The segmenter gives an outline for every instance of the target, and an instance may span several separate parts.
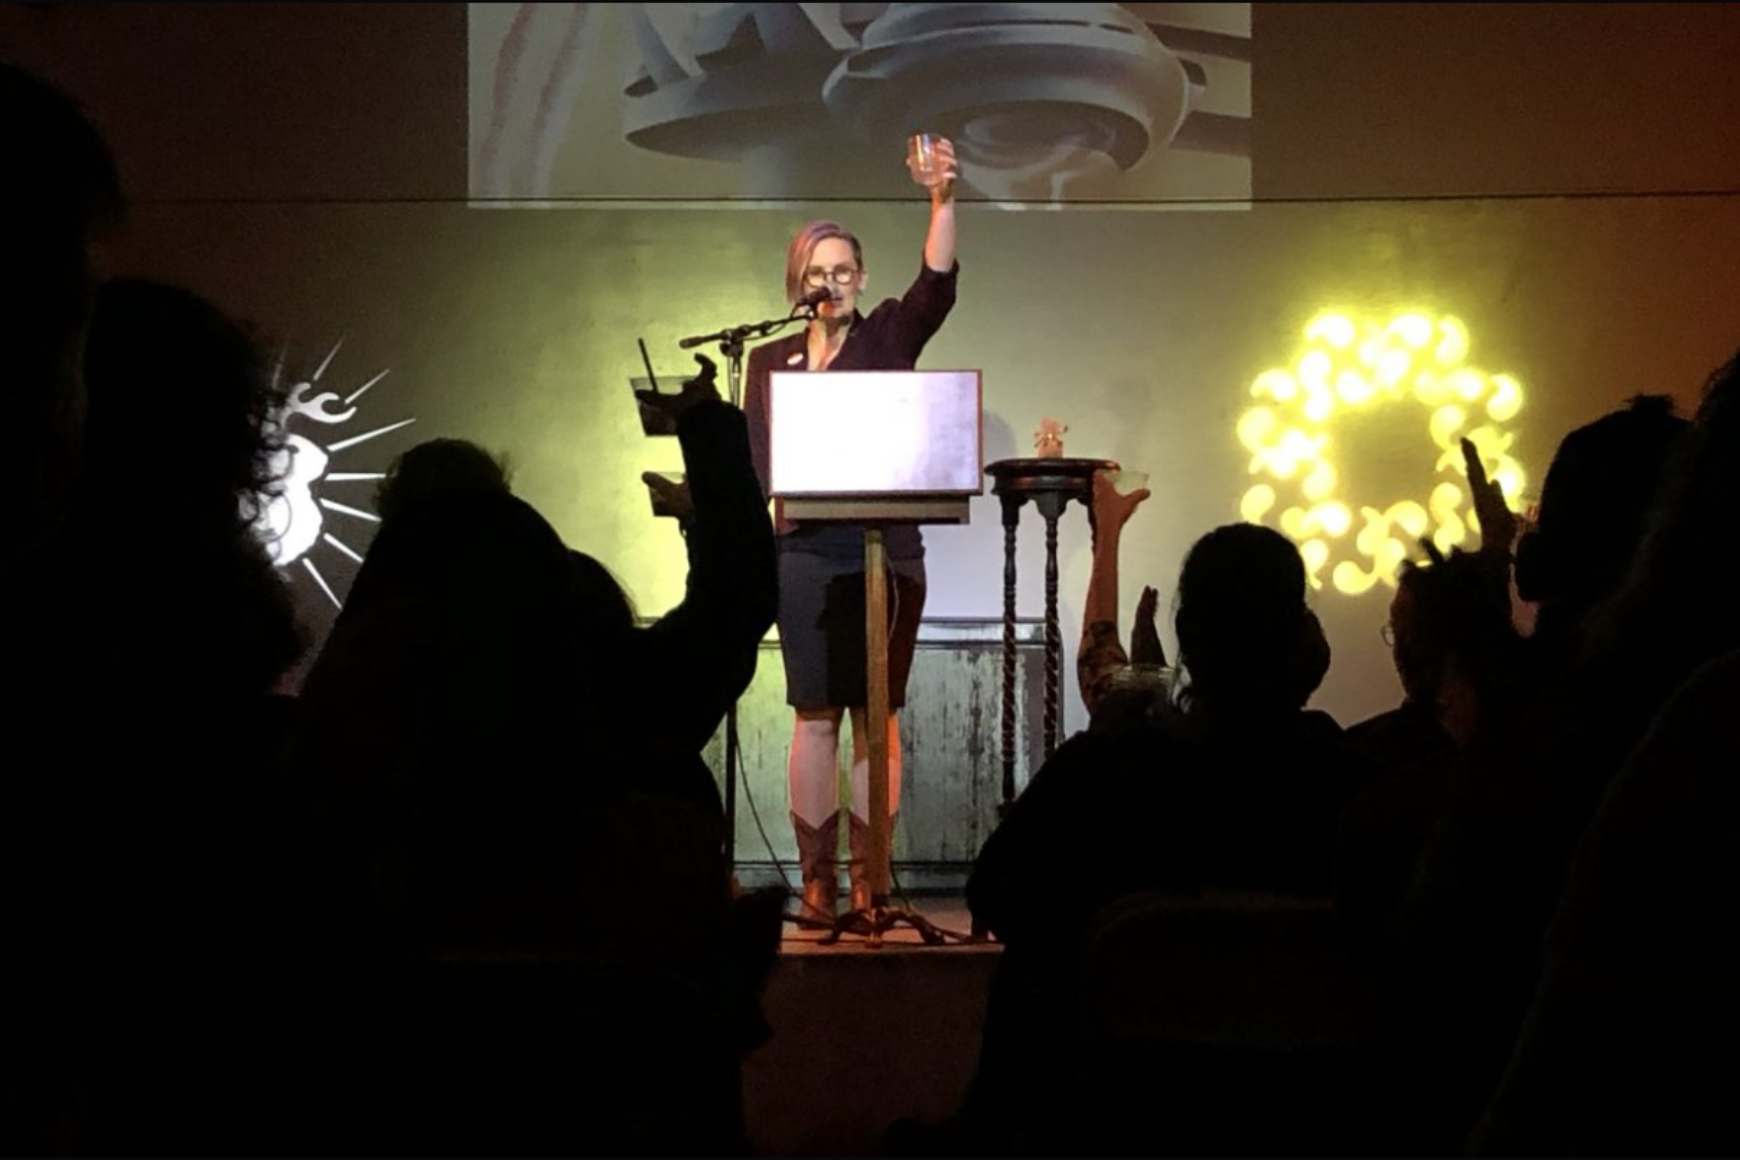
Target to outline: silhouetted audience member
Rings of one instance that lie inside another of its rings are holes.
[[[1338,852],[1337,905],[1344,938],[1357,963],[1387,981],[1399,968],[1394,940],[1413,891],[1423,851],[1464,789],[1469,767],[1487,764],[1524,736],[1518,712],[1527,706],[1528,669],[1524,644],[1510,622],[1507,551],[1453,552],[1446,558],[1428,545],[1431,564],[1405,569],[1392,608],[1391,627],[1395,659],[1408,698],[1401,707],[1350,730],[1349,740],[1376,762],[1378,772],[1344,809]],[[1405,1151],[1424,1149],[1429,1119],[1430,1064],[1420,1061],[1421,1047],[1400,1028],[1416,1018],[1392,1016],[1384,1039],[1372,1045],[1371,1070],[1389,1126],[1389,1146]],[[1409,991],[1403,987],[1391,1006],[1405,1005]]]
[[[70,1096],[56,1088],[56,1057],[40,1038],[54,1027],[63,981],[52,925],[63,920],[67,891],[55,881],[60,857],[55,814],[66,803],[58,775],[65,765],[65,746],[75,731],[73,678],[81,592],[74,526],[85,404],[81,356],[96,284],[90,245],[121,216],[123,195],[109,145],[74,101],[49,83],[0,59],[0,137],[8,154],[8,177],[0,187],[0,382],[0,481],[12,515],[0,554],[0,597],[4,598],[6,695],[0,715],[7,764],[0,844],[6,857],[0,901],[8,944],[19,952],[11,964],[13,1032],[0,1049],[0,1148],[18,1153],[46,1150],[43,1125]]]
[[[541,515],[503,489],[455,490],[404,507],[382,523],[326,645],[305,683],[297,749],[330,778],[366,895],[370,948],[392,955],[495,945],[537,944],[552,937],[540,907],[568,908],[559,882],[538,880],[571,842],[573,802],[582,787],[608,792],[606,778],[587,777],[588,685],[580,609],[571,594],[567,548]]]
[[[1372,759],[1378,772],[1350,803],[1343,816],[1338,897],[1348,933],[1367,962],[1377,957],[1411,884],[1420,853],[1460,782],[1463,754],[1484,755],[1492,730],[1512,736],[1508,723],[1524,683],[1524,643],[1512,628],[1504,576],[1495,574],[1492,554],[1454,550],[1447,558],[1427,543],[1430,564],[1404,566],[1391,608],[1390,638],[1405,697],[1403,705],[1348,730],[1348,742]]]
[[[420,443],[395,459],[377,488],[376,513],[383,521],[414,504],[452,494],[477,491],[511,493],[511,473],[506,460],[492,455],[477,444],[462,439],[438,438]]]
[[[1482,537],[1477,552],[1454,547],[1447,557],[1430,538],[1420,541],[1430,563],[1403,562],[1384,634],[1404,693],[1402,706],[1351,727],[1348,740],[1387,767],[1442,766],[1452,754],[1478,744],[1483,731],[1498,721],[1507,700],[1506,676],[1519,659],[1510,601],[1512,549],[1517,537],[1517,522],[1499,485],[1488,479],[1483,458],[1474,442],[1464,437],[1460,447]]]
[[[1562,669],[1575,662],[1582,652],[1590,613],[1622,583],[1643,539],[1663,475],[1689,426],[1668,396],[1646,395],[1631,399],[1626,407],[1569,433],[1559,445],[1545,478],[1536,527],[1521,537],[1516,548],[1516,583],[1521,598],[1539,604],[1533,641]]]
[[[91,612],[105,628],[98,640],[123,646],[103,663],[108,671],[125,672],[137,663],[128,634],[150,632],[179,642],[170,661],[185,683],[175,691],[181,697],[198,681],[210,695],[253,702],[267,693],[304,648],[287,588],[253,533],[252,524],[275,481],[272,476],[273,438],[267,434],[267,419],[278,401],[250,332],[186,289],[128,278],[105,283],[99,292],[85,357],[85,372],[90,399],[86,427],[86,514],[93,568],[101,571],[109,560],[162,560],[161,569],[141,568],[128,587],[135,596],[149,596],[161,623],[147,626],[126,602],[103,602]]]
[[[1528,680],[1512,683],[1499,726],[1486,730],[1487,743],[1467,753],[1453,794],[1424,848],[1408,897],[1398,915],[1388,971],[1397,1010],[1429,1094],[1428,1133],[1415,1147],[1457,1148],[1503,1073],[1539,973],[1541,936],[1564,888],[1568,859],[1610,776],[1692,662],[1654,670],[1646,661],[1593,654],[1603,606],[1631,562],[1649,554],[1644,534],[1652,501],[1673,502],[1660,488],[1671,458],[1691,449],[1691,438],[1664,400],[1641,400],[1565,437],[1549,471],[1536,531],[1519,543],[1517,582],[1523,596],[1540,600],[1536,629],[1528,651]],[[1711,655],[1701,641],[1692,660]],[[1678,563],[1658,569],[1669,575],[1686,566]]]
[[[124,279],[104,284],[97,296],[86,348],[85,468],[77,518],[82,545],[68,578],[78,599],[78,620],[60,639],[72,670],[61,690],[80,727],[57,741],[62,757],[43,786],[29,839],[48,905],[26,943],[46,949],[53,980],[41,1010],[53,1023],[50,1081],[44,1100],[75,1100],[73,1148],[206,1152],[280,1147],[297,1075],[292,1034],[320,987],[302,956],[323,935],[307,815],[272,763],[283,720],[269,698],[274,683],[303,647],[287,592],[249,529],[269,482],[270,443],[262,428],[273,397],[251,336],[212,305],[180,288]],[[263,1004],[259,997],[287,989],[294,993]]]
[[[1334,817],[1363,768],[1341,744],[1339,729],[1327,715],[1302,709],[1327,669],[1327,646],[1319,623],[1304,603],[1305,573],[1296,548],[1277,532],[1254,525],[1228,525],[1204,536],[1191,550],[1181,575],[1175,621],[1187,681],[1180,694],[1183,715],[1168,726],[1134,732],[1126,739],[1074,738],[1039,772],[981,854],[968,893],[976,915],[1011,946],[1031,927],[1045,930],[1067,915],[1069,928],[1123,892],[1169,883],[1328,893]],[[1079,861],[1085,881],[1067,881],[1055,871],[1072,842],[1098,852]],[[1134,814],[1183,831],[1151,831],[1148,840],[1121,840],[1119,830]]]
[[[70,514],[81,452],[84,399],[80,358],[96,281],[89,252],[92,242],[120,220],[123,204],[118,174],[107,143],[74,101],[53,86],[0,59],[0,141],[4,141],[12,177],[0,187],[0,349],[6,352],[0,385],[7,421],[0,428],[0,488],[13,512],[0,559],[0,584],[21,583],[16,569],[39,556]]]
[[[1728,536],[1740,494],[1740,357],[1739,353],[1712,374],[1690,429],[1679,439],[1640,549],[1623,573],[1625,582],[1589,618],[1587,660],[1572,681],[1575,698],[1553,754],[1570,786],[1537,841],[1582,840],[1557,907],[1531,1014],[1509,1074],[1474,1143],[1480,1150],[1727,1152],[1735,1138],[1720,1109],[1734,1074],[1718,1046],[1732,1041],[1740,1022],[1722,972],[1734,949],[1723,915],[1736,881],[1733,853],[1721,831],[1731,816],[1735,653],[1740,650],[1740,568]],[[1615,454],[1615,465],[1638,472],[1612,489],[1657,492],[1648,468]],[[1585,1094],[1575,1122],[1563,1117],[1571,1091]]]
[[[1411,881],[1420,850],[1455,793],[1463,764],[1516,740],[1521,728],[1519,710],[1532,683],[1526,652],[1511,615],[1511,551],[1518,529],[1500,486],[1487,479],[1484,461],[1472,440],[1463,439],[1464,465],[1482,535],[1478,550],[1453,549],[1447,556],[1429,538],[1421,541],[1427,564],[1403,563],[1385,634],[1404,693],[1403,705],[1350,728],[1347,740],[1374,760],[1380,772],[1350,805],[1344,816],[1339,899],[1346,929],[1368,960],[1377,953]]]
[[[445,503],[457,503],[459,511],[470,512],[483,500],[513,496],[506,461],[467,439],[440,438],[423,442],[394,458],[376,489],[375,506],[383,527],[403,525],[428,533],[414,536],[397,532],[388,542],[388,550],[377,552],[372,548],[351,586],[338,622],[350,621],[380,601],[389,600],[433,581],[442,561],[453,557],[434,530],[439,520],[428,513]],[[405,547],[396,546],[394,540],[404,540]]]
[[[1403,704],[1348,728],[1348,741],[1388,766],[1410,766],[1445,759],[1455,750],[1455,741],[1440,720],[1439,704],[1453,639],[1445,632],[1450,626],[1443,607],[1445,589],[1443,572],[1407,561],[1402,565],[1384,633],[1403,692]]]
[[[1568,688],[1570,700],[1551,740],[1575,809],[1565,833],[1573,841],[1605,787],[1606,778],[1638,740],[1667,698],[1706,660],[1740,646],[1740,605],[1733,596],[1740,569],[1724,537],[1740,482],[1740,357],[1739,353],[1711,374],[1690,428],[1671,439],[1672,459],[1612,453],[1613,473],[1628,479],[1627,491],[1656,497],[1646,527],[1641,525],[1605,599],[1588,615],[1582,657]],[[1659,414],[1648,433],[1662,424]]]
[[[537,890],[519,890],[513,867],[537,856],[510,828],[536,821],[555,828],[538,838],[556,859],[575,853],[572,827],[587,820],[583,806],[661,794],[665,787],[647,781],[652,740],[621,714],[655,699],[659,690],[631,685],[623,668],[633,629],[626,597],[601,565],[568,549],[541,515],[509,492],[504,475],[480,467],[494,462],[480,449],[450,441],[403,456],[384,495],[388,512],[304,695],[312,721],[304,746],[331,729],[377,752],[373,759],[345,761],[369,794],[448,792],[447,784],[477,780],[506,814],[492,823],[488,811],[457,805],[441,824],[454,827],[453,842],[381,834],[364,842],[382,857],[430,861],[419,873],[448,884],[418,902],[417,929],[375,932],[396,953],[427,954],[445,947],[575,947],[576,940],[616,937],[577,920],[582,901],[565,876]],[[458,732],[447,742],[413,730],[411,744],[368,723],[397,714]],[[719,836],[706,805],[690,800],[694,818],[716,856]],[[351,807],[354,818],[368,820],[390,806]],[[381,775],[396,766],[408,782]]]
[[[674,420],[687,474],[679,495],[664,497],[677,513],[689,562],[682,601],[635,635],[625,667],[623,689],[636,691],[627,707],[635,726],[652,742],[654,760],[669,792],[718,804],[718,789],[699,755],[753,680],[760,646],[778,611],[778,575],[772,525],[750,454],[750,439],[744,413],[719,399],[713,363],[702,357],[700,372],[675,396],[641,392],[641,403],[661,409]],[[656,490],[671,488],[661,477],[642,477]]]
[[[1333,846],[1338,812],[1365,775],[1365,764],[1344,745],[1334,720],[1302,708],[1327,670],[1328,645],[1305,602],[1305,570],[1296,548],[1278,532],[1252,525],[1228,525],[1204,535],[1190,551],[1180,577],[1175,624],[1186,682],[1180,697],[1183,714],[1165,726],[1074,737],[1038,772],[980,854],[967,889],[974,917],[1007,945],[993,987],[979,1069],[965,1116],[997,1146],[1044,1150],[1066,1146],[1070,1128],[1069,1070],[1074,967],[1083,934],[1094,915],[1119,897],[1140,891],[1221,889],[1328,897],[1333,885]]]
[[[609,675],[599,694],[616,700],[608,715],[651,756],[640,768],[641,791],[673,794],[724,820],[718,789],[700,754],[753,677],[759,645],[772,621],[777,601],[777,578],[767,511],[749,463],[743,413],[719,400],[711,366],[704,361],[703,371],[674,396],[644,392],[642,403],[665,414],[678,436],[688,473],[682,486],[649,477],[648,484],[680,489],[670,500],[683,534],[688,563],[683,600],[650,624],[641,624],[632,598],[604,563],[580,551],[571,551],[569,562],[594,670]],[[412,504],[454,492],[511,492],[507,463],[469,441],[445,439],[418,445],[391,466],[378,494],[377,511],[385,520]]]
[[[1077,654],[1078,687],[1090,718],[1090,731],[1105,732],[1142,724],[1158,723],[1169,711],[1171,690],[1164,651],[1156,627],[1157,591],[1144,587],[1133,622],[1130,650],[1126,653],[1118,626],[1121,535],[1125,524],[1151,493],[1145,488],[1122,495],[1108,470],[1094,473],[1092,502],[1093,559],[1083,612],[1083,631]]]
[[[1733,1155],[1740,1145],[1730,1098],[1740,1074],[1728,1049],[1740,1036],[1740,1006],[1733,983],[1739,946],[1728,914],[1740,882],[1740,850],[1731,833],[1740,809],[1740,715],[1740,653],[1729,653],[1702,667],[1670,700],[1612,781],[1576,851],[1563,898],[1546,936],[1542,978],[1503,1082],[1467,1148],[1476,1155]]]
[[[716,1148],[734,1113],[734,1067],[714,989],[725,972],[731,917],[726,873],[712,820],[691,806],[638,793],[635,747],[613,720],[580,603],[568,548],[532,507],[506,493],[477,489],[410,506],[383,522],[333,633],[305,685],[297,754],[328,786],[354,908],[354,946],[378,977],[360,1040],[380,1053],[385,1081],[359,1110],[364,1150],[440,1149],[571,1152]],[[664,1060],[664,1118],[635,1143],[623,1117],[638,1116],[622,1085],[648,1078],[649,1053]],[[546,1007],[516,997],[550,960],[575,964],[566,992],[557,977],[535,987]],[[629,1028],[599,1019],[624,1002],[643,1009],[647,1047],[625,1038]],[[570,1098],[512,1102],[509,1116],[491,1104],[512,1094],[504,1074]],[[597,1070],[609,1074],[610,1086],[588,1082]],[[431,1024],[424,1003],[445,1012]]]
[[[363,955],[394,975],[471,989],[456,1038],[444,1045],[411,1028],[407,1042],[419,1045],[390,1104],[415,1112],[424,1086],[505,1091],[499,1076],[460,1049],[533,1056],[542,1099],[516,1098],[511,1143],[490,1142],[488,1103],[459,1095],[418,1125],[418,1141],[455,1134],[478,1147],[547,1150],[715,1151],[742,1148],[739,1060],[765,1033],[755,996],[777,944],[779,899],[732,904],[717,793],[698,751],[753,671],[754,652],[774,613],[772,529],[751,467],[742,413],[707,394],[706,384],[668,401],[685,450],[694,510],[687,534],[692,569],[684,602],[654,625],[638,629],[628,597],[599,562],[573,551],[470,450],[405,457],[393,484],[415,501],[391,503],[330,640],[305,687],[306,723],[298,748],[324,754],[359,905],[355,928]],[[557,985],[541,1032],[536,1010],[501,1005],[503,981],[550,956],[587,962],[598,991],[566,998]],[[374,1032],[390,1043],[417,1015],[394,999]],[[428,967],[483,958],[518,964],[494,975]],[[417,481],[422,468],[459,465],[448,486]],[[613,1081],[602,1087],[584,1077],[603,1068]],[[639,1026],[621,1017],[626,1006],[642,1012]]]

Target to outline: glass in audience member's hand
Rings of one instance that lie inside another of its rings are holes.
[[[928,187],[937,184],[944,176],[944,165],[937,152],[937,145],[940,139],[936,134],[918,133],[908,138],[907,164],[915,182]]]
[[[649,406],[640,400],[641,393],[656,393],[654,380],[647,377],[635,377],[630,380],[631,386],[637,398],[637,407],[640,416],[643,433],[648,436],[674,436],[676,432],[675,420],[669,413],[660,409],[656,406]]]
[[[683,518],[686,514],[681,508],[680,503],[674,506],[672,501],[666,493],[649,481],[646,481],[651,501],[652,514],[656,517]],[[686,476],[680,473],[648,472],[647,476],[656,475],[680,488],[686,487]]]
[[[1121,468],[1111,473],[1111,483],[1119,495],[1126,497],[1146,487],[1149,478],[1147,473]]]

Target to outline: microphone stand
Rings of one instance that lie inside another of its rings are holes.
[[[801,304],[786,317],[732,327],[708,334],[683,339],[677,344],[681,350],[717,343],[726,362],[728,397],[732,406],[740,408],[745,344],[749,339],[766,337],[797,321],[807,321],[815,317],[815,307]],[[739,756],[738,703],[734,700],[727,712],[726,731],[724,806],[725,814],[725,856],[730,873],[735,874],[736,788]]]

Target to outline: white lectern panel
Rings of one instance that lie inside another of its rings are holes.
[[[983,491],[979,371],[863,371],[797,372],[777,371],[770,376],[771,492],[784,498],[856,495],[903,496],[980,495]]]

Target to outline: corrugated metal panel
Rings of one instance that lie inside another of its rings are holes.
[[[959,878],[996,824],[1002,777],[1000,743],[1002,660],[1001,620],[940,620],[923,622],[909,684],[907,707],[901,714],[904,784],[894,846],[896,868],[907,867],[916,885],[923,872],[941,871],[944,878]],[[770,855],[788,863],[797,856],[790,824],[786,766],[794,717],[785,702],[784,673],[776,639],[765,641],[754,682],[739,703],[740,768],[735,849],[740,867],[770,862]],[[1043,699],[1043,626],[1037,619],[1017,623],[1017,788],[1040,763],[1039,723]],[[707,748],[706,758],[724,784],[724,729]],[[849,725],[842,725],[841,766],[842,801],[850,752]],[[757,828],[757,814],[766,830],[766,839]]]

